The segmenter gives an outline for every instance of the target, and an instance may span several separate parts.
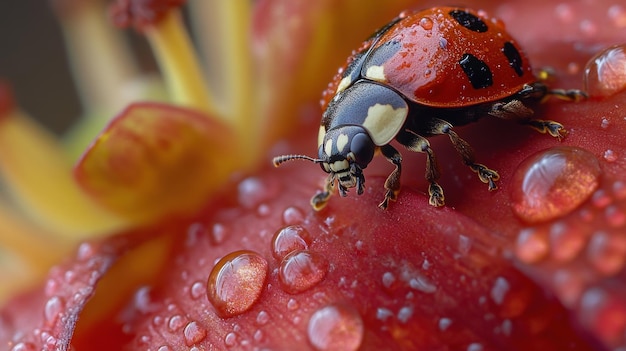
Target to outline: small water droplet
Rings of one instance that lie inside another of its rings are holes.
[[[452,320],[449,318],[440,318],[438,322],[438,327],[440,331],[444,331],[447,330],[452,323]]]
[[[614,206],[607,206],[605,210],[605,217],[609,226],[615,228],[620,228],[626,224],[626,213],[618,207]]]
[[[592,203],[596,208],[601,209],[607,207],[612,201],[611,197],[607,194],[607,192],[602,189],[599,189],[593,193],[591,200]]]
[[[278,193],[279,187],[277,182],[256,177],[250,177],[245,179],[238,184],[238,200],[242,207],[249,209],[253,209],[262,203],[275,197]]]
[[[322,281],[328,271],[329,265],[327,260],[319,254],[305,250],[300,251],[295,251],[286,256],[281,262],[279,270],[279,280],[283,289],[289,293],[295,294],[309,289]]]
[[[205,285],[203,282],[199,281],[195,281],[192,285],[190,289],[190,292],[192,299],[196,300],[206,294],[206,290]]]
[[[533,229],[522,229],[517,237],[515,249],[515,255],[522,261],[528,263],[534,263],[539,261],[545,257],[550,249],[546,235]]]
[[[592,235],[587,248],[587,258],[595,269],[600,273],[607,276],[611,276],[618,273],[624,268],[626,259],[626,237],[619,235],[612,235],[603,231],[598,231]]]
[[[29,342],[18,342],[18,343],[14,345],[11,349],[11,351],[36,351],[37,349],[37,347],[33,344]]]
[[[253,335],[253,339],[257,342],[261,342],[263,340],[264,336],[263,332],[259,329],[255,331]]]
[[[203,327],[196,321],[192,321],[186,325],[183,332],[185,343],[187,346],[191,346],[200,342],[205,339],[207,334],[207,330]]]
[[[168,325],[170,332],[175,332],[182,328],[185,324],[185,318],[180,315],[177,314],[172,316],[169,320]]]
[[[269,205],[262,203],[264,204],[260,204],[257,208],[257,215],[261,218],[263,218],[269,216],[271,213],[271,209]]]
[[[549,234],[552,258],[558,261],[563,262],[569,261],[575,258],[585,245],[586,241],[586,235],[582,233],[575,227],[568,226],[563,222],[559,221],[550,225]]]
[[[483,347],[482,344],[478,343],[472,343],[467,347],[467,351],[483,351]]]
[[[568,23],[573,21],[575,17],[574,12],[570,4],[564,3],[560,3],[562,4],[558,4],[555,8],[555,11],[556,17],[564,23]]]
[[[224,341],[225,345],[228,347],[234,347],[238,345],[237,336],[234,332],[230,332],[225,336]]]
[[[471,248],[473,241],[474,240],[464,235],[459,235],[458,240],[459,240],[458,245],[458,250],[461,255],[467,255],[469,252]]]
[[[579,27],[582,34],[588,37],[591,37],[597,34],[598,30],[598,26],[591,20],[587,19],[580,20]]]
[[[616,152],[610,149],[608,149],[603,153],[603,157],[607,162],[611,162],[611,163],[616,161],[618,157]]]
[[[156,350],[159,351],[170,351],[170,349],[167,345],[163,345],[161,346]]]
[[[511,335],[513,326],[511,320],[509,319],[507,319],[503,321],[501,325],[501,329],[502,333],[506,336],[510,336]]]
[[[245,250],[230,253],[218,261],[209,276],[207,284],[207,295],[209,300],[219,314],[224,317],[231,317],[242,313],[251,308],[260,296],[265,283],[268,271],[268,261],[256,252]]]
[[[224,242],[228,235],[228,231],[224,224],[219,223],[215,223],[212,227],[212,230],[210,234],[211,243],[214,245],[218,245]]]
[[[427,17],[424,17],[420,19],[419,24],[423,29],[427,30],[431,30],[433,27],[433,20]]]
[[[392,311],[386,308],[377,308],[376,317],[378,320],[385,321],[394,315]]]
[[[600,123],[601,128],[606,129],[610,126],[610,120],[605,117],[604,116],[601,120],[601,125]]]
[[[291,207],[286,208],[283,212],[282,218],[285,225],[293,225],[298,224],[303,222],[305,217],[305,214],[303,210],[299,208],[294,206],[289,206]]]
[[[287,305],[287,309],[291,311],[294,311],[298,309],[299,307],[299,303],[294,299],[292,298],[288,300]]]
[[[584,77],[584,89],[591,97],[608,97],[613,95],[626,89],[626,45],[622,44],[609,47],[596,55],[587,62]]]
[[[424,293],[431,294],[437,291],[437,288],[435,284],[430,281],[430,279],[422,275],[419,275],[415,277],[410,279],[409,284],[410,287],[416,290],[418,290]]]
[[[385,288],[389,289],[395,283],[396,279],[393,273],[389,272],[384,272],[382,278],[382,283]]]
[[[626,27],[626,10],[623,6],[616,4],[611,6],[610,6],[607,12],[608,17],[613,21],[614,26],[618,28],[622,28]]]
[[[576,305],[584,285],[583,279],[580,274],[574,273],[564,269],[560,269],[554,273],[552,286],[554,286],[557,295],[564,305],[571,308]]]
[[[77,260],[80,261],[85,261],[91,258],[95,255],[96,251],[96,248],[90,243],[85,242],[80,244],[78,249],[77,252]]]
[[[307,331],[309,342],[318,350],[349,351],[354,351],[358,349],[362,342],[364,334],[364,326],[361,317],[357,311],[351,307],[344,305],[329,305],[314,312],[309,321]]]
[[[256,321],[258,325],[264,325],[268,322],[270,318],[268,313],[265,311],[260,311],[257,316]]]
[[[491,290],[490,295],[493,301],[498,305],[502,305],[506,297],[506,296],[510,289],[510,284],[505,278],[501,277],[497,277],[493,286]]]
[[[404,306],[398,311],[397,318],[401,323],[407,323],[408,321],[413,315],[414,308],[411,306]]]
[[[54,296],[49,299],[46,303],[44,309],[44,315],[47,325],[51,326],[55,323],[60,315],[63,311],[64,307],[64,303],[62,299],[58,296]]]
[[[201,239],[208,236],[208,230],[206,226],[202,223],[197,222],[192,224],[188,227],[187,232],[185,243],[186,247],[192,247],[197,246]]]
[[[277,260],[281,260],[290,253],[299,250],[307,250],[311,242],[311,237],[308,231],[303,227],[296,225],[290,225],[277,231],[274,235],[271,242],[272,246],[272,254]]]
[[[530,223],[542,222],[563,216],[571,212],[587,199],[588,199],[598,186],[601,172],[598,160],[591,152],[580,148],[572,147],[557,147],[537,153],[529,158],[520,165],[513,178],[513,189],[512,196],[514,213],[522,219]]]

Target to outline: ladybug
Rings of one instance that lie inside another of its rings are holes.
[[[534,76],[529,61],[515,40],[505,30],[501,23],[469,9],[454,7],[436,7],[421,11],[405,12],[377,31],[356,50],[326,89],[322,101],[323,114],[318,137],[318,158],[301,155],[286,155],[273,158],[275,167],[287,161],[301,159],[319,163],[328,176],[325,188],[310,200],[315,211],[323,208],[331,195],[336,181],[341,196],[346,196],[349,188],[356,188],[358,195],[363,193],[365,180],[363,171],[376,154],[381,154],[395,166],[384,185],[386,192],[379,208],[386,209],[391,201],[395,201],[399,192],[402,156],[390,143],[395,140],[410,150],[427,154],[425,179],[429,182],[429,203],[434,206],[444,206],[443,188],[437,183],[440,173],[436,158],[427,138],[438,135],[447,135],[465,163],[491,191],[497,189],[496,182],[500,177],[496,171],[476,162],[471,146],[453,131],[453,127],[474,122],[485,115],[517,121],[560,139],[565,132],[563,125],[555,121],[532,119],[533,112],[526,104],[552,95],[576,102],[586,97],[585,93],[579,90],[550,89]]]

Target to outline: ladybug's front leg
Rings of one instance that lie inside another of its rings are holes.
[[[315,211],[319,211],[326,206],[329,199],[332,194],[335,178],[334,174],[330,173],[328,177],[326,182],[325,189],[321,192],[318,193],[311,198],[310,203],[312,207]]]
[[[386,190],[385,196],[382,202],[377,206],[384,210],[388,207],[389,201],[396,201],[400,188],[401,165],[402,161],[402,157],[400,153],[392,146],[387,144],[380,148],[381,152],[390,162],[394,164],[396,168],[394,170],[388,177],[385,182],[384,186]]]

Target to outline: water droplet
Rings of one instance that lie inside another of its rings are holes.
[[[218,245],[224,242],[228,235],[228,231],[227,229],[223,224],[219,223],[215,223],[214,225],[213,223],[211,234],[210,232],[210,237],[212,244],[217,245]]]
[[[592,235],[587,248],[587,258],[595,269],[600,273],[607,276],[611,276],[618,273],[624,268],[626,259],[626,238],[622,235],[612,235],[603,231],[598,231]]]
[[[258,206],[256,212],[259,217],[262,218],[269,216],[271,213],[271,209],[269,205],[263,203]]]
[[[593,193],[591,200],[592,204],[597,208],[601,209],[604,208],[609,205],[612,201],[611,197],[607,194],[607,192],[602,189],[600,189]]]
[[[423,29],[427,30],[431,30],[433,27],[433,22],[430,18],[426,17],[424,17],[420,19],[419,24]]]
[[[270,318],[269,315],[266,311],[260,311],[257,316],[256,320],[259,325],[264,325],[268,322]]]
[[[609,47],[598,54],[588,61],[585,69],[584,80],[584,89],[591,97],[608,97],[613,95],[626,89],[626,45],[622,44]]]
[[[601,172],[597,158],[589,151],[574,147],[556,147],[538,153],[530,157],[521,164],[515,174],[512,181],[514,185],[512,195],[514,212],[522,219],[530,223],[542,222],[566,215],[576,208],[590,196],[598,186]]]
[[[294,299],[292,298],[288,300],[287,305],[287,309],[291,311],[297,310],[299,307],[299,303]]]
[[[260,205],[260,204],[273,198],[278,194],[279,187],[277,182],[265,179],[261,179],[257,177],[250,177],[245,179],[238,184],[238,200],[242,207],[249,209],[253,209]]]
[[[583,19],[585,20],[580,21],[579,27],[582,34],[588,37],[591,37],[597,34],[598,30],[598,26],[592,21],[588,19]]]
[[[394,315],[392,311],[386,308],[377,308],[376,317],[378,320],[385,321]]]
[[[461,255],[467,255],[469,252],[471,248],[473,241],[474,240],[464,235],[459,235],[458,240],[459,240],[458,245],[458,250]]]
[[[440,318],[438,324],[439,329],[440,331],[444,331],[447,330],[452,323],[452,320],[449,318]]]
[[[281,260],[290,253],[299,250],[307,250],[311,242],[311,237],[308,231],[303,227],[296,225],[290,225],[279,230],[275,233],[272,239],[272,254],[277,260]]]
[[[616,161],[618,157],[616,152],[610,149],[608,149],[603,153],[603,157],[607,162],[611,162],[611,163]]]
[[[626,224],[626,213],[618,207],[614,206],[607,206],[605,210],[605,217],[610,227],[616,228],[620,228]]]
[[[265,283],[268,271],[268,264],[267,260],[257,253],[252,251],[243,250],[230,253],[218,261],[209,276],[207,284],[207,295],[209,300],[219,314],[224,317],[231,317],[242,313],[250,309],[259,298]]]
[[[238,345],[237,336],[234,332],[230,332],[225,336],[224,341],[225,345],[228,347],[234,347]]]
[[[54,296],[49,299],[46,303],[44,309],[44,315],[47,325],[54,325],[60,315],[63,311],[64,307],[64,303],[62,299],[58,296]]]
[[[429,294],[433,293],[437,291],[437,288],[435,284],[430,281],[430,279],[422,275],[418,275],[417,277],[411,278],[409,282],[409,286],[414,289]]]
[[[172,316],[169,320],[168,325],[170,332],[175,332],[182,328],[185,324],[185,319],[180,315],[177,314]]]
[[[156,350],[159,351],[170,351],[170,349],[167,345],[163,345],[161,346]]]
[[[563,262],[569,261],[575,258],[585,245],[586,241],[586,236],[574,227],[568,226],[563,222],[558,221],[550,226],[549,235],[551,246],[552,259],[553,258],[558,261]]]
[[[96,248],[90,243],[85,242],[80,244],[78,249],[77,252],[77,260],[80,261],[85,261],[91,258],[95,255],[96,251]]]
[[[205,339],[207,334],[207,330],[203,327],[199,325],[196,321],[192,321],[186,325],[183,332],[185,343],[187,346],[191,346],[200,342]]]
[[[305,215],[304,211],[297,207],[291,206],[286,209],[283,212],[282,218],[285,225],[292,225],[301,223],[304,221]]]
[[[604,116],[601,120],[600,128],[607,129],[610,125],[610,120],[605,117]]]
[[[467,351],[483,351],[483,347],[482,344],[478,343],[472,343],[467,347]]]
[[[515,254],[522,261],[528,263],[535,263],[546,257],[549,251],[549,246],[547,236],[545,233],[539,232],[534,229],[523,229],[519,234],[517,238]]]
[[[309,289],[322,281],[328,271],[329,265],[327,260],[319,254],[305,250],[292,252],[282,260],[279,270],[279,280],[283,289],[289,293],[295,294]]]
[[[188,247],[192,247],[197,246],[201,239],[208,235],[208,230],[203,223],[196,222],[190,225],[187,230],[185,244]]]
[[[11,348],[11,351],[36,351],[37,349],[37,347],[33,344],[29,342],[20,342],[16,344]]]
[[[361,317],[356,310],[351,307],[344,305],[329,305],[318,310],[312,315],[309,321],[307,331],[309,342],[318,350],[349,351],[353,351],[358,349],[362,342],[364,334],[364,326]]]
[[[190,289],[190,292],[192,299],[196,300],[206,294],[206,290],[205,285],[202,281],[197,281],[192,284],[192,285]]]
[[[557,18],[563,22],[566,23],[573,21],[575,17],[574,12],[570,4],[564,3],[560,3],[562,4],[558,4],[555,8],[555,13]]]
[[[574,273],[564,269],[560,269],[555,272],[553,278],[553,285],[557,294],[564,305],[571,308],[576,305],[584,284],[582,280],[583,279],[580,274]]]
[[[617,5],[614,5],[610,6],[607,12],[608,17],[613,21],[614,26],[618,28],[622,28],[626,27],[626,9],[620,5],[615,4]]]
[[[393,273],[389,272],[385,272],[382,277],[382,283],[385,288],[389,289],[393,285],[396,280],[396,279]]]
[[[506,297],[506,296],[510,289],[510,284],[505,278],[501,277],[497,277],[493,286],[491,290],[490,295],[493,301],[498,305],[502,305]]]
[[[397,316],[398,320],[402,323],[407,323],[408,321],[413,315],[414,308],[411,306],[405,306],[399,309]]]

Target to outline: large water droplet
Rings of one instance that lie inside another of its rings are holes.
[[[191,346],[200,342],[205,339],[207,334],[207,330],[203,327],[196,321],[192,321],[185,326],[183,333],[185,342],[187,346]]]
[[[284,290],[293,294],[307,290],[322,281],[327,273],[329,266],[328,262],[322,255],[310,251],[305,250],[293,252],[285,257],[282,261],[279,270],[279,280]]]
[[[260,255],[254,251],[241,250],[229,254],[219,260],[211,272],[208,279],[207,286],[207,295],[209,300],[219,314],[224,317],[231,317],[242,313],[250,309],[259,298],[265,283],[268,271],[268,262]]]
[[[530,157],[520,165],[513,178],[513,187],[512,196],[514,212],[522,219],[530,223],[537,223],[564,216],[576,208],[590,196],[598,186],[601,171],[597,158],[589,151],[574,147],[558,147],[540,152]]]
[[[292,225],[293,226],[288,226],[281,229],[274,234],[272,241],[272,255],[278,260],[282,260],[285,256],[294,251],[308,249],[311,242],[311,237],[307,230],[300,226]]]
[[[584,79],[584,87],[588,94],[593,97],[607,97],[622,91],[626,90],[626,45],[622,44],[609,47],[596,55],[586,64]]]
[[[356,310],[348,306],[342,305],[330,305],[317,310],[310,318],[307,330],[309,342],[318,350],[349,351],[357,350],[360,346],[362,342],[364,334],[364,326],[361,317]]]

